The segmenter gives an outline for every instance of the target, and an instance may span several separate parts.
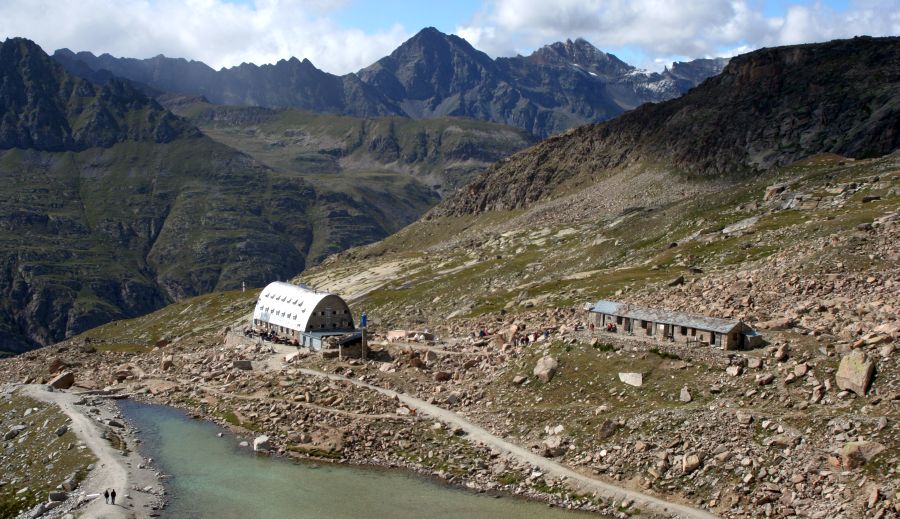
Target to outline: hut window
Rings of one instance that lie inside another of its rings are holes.
[[[680,329],[680,333],[682,336],[686,336],[687,334],[687,327],[683,326],[681,326]]]
[[[691,335],[692,337],[697,335],[697,330],[693,328],[691,330]]]
[[[616,323],[619,324],[623,324],[623,317],[621,316],[617,316],[616,319]]]

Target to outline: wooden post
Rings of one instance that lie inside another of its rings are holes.
[[[367,360],[367,329],[362,327],[361,346],[361,357],[363,361]]]

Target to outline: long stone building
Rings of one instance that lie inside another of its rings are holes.
[[[316,350],[321,348],[322,340],[326,337],[351,333],[355,331],[352,313],[344,300],[335,294],[316,291],[306,286],[280,282],[273,282],[266,286],[259,295],[253,314],[253,328],[261,332],[273,332],[280,336],[294,341],[301,346],[306,346]]]
[[[613,301],[601,300],[589,306],[594,325],[602,330],[609,328],[619,333],[631,334],[640,337],[649,337],[693,344],[718,347],[728,350],[758,346],[762,341],[761,336],[741,320],[725,319],[658,309],[650,309]]]

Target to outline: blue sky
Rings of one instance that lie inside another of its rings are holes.
[[[0,5],[0,37],[21,36],[31,38],[50,52],[60,47],[141,58],[159,54],[201,60],[215,68],[233,66],[243,62],[270,63],[293,56],[310,59],[318,68],[338,74],[356,71],[387,54],[422,28],[431,25],[446,33],[456,33],[492,57],[529,53],[547,43],[580,37],[636,66],[657,70],[674,60],[733,55],[761,47],[830,40],[864,34],[876,36],[900,35],[900,0],[692,0],[685,2],[658,0],[456,0],[440,2],[331,0],[1,0]]]

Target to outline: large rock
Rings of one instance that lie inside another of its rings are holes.
[[[61,369],[65,367],[65,363],[60,359],[56,357],[52,359],[48,368],[49,373],[58,373]]]
[[[866,441],[853,441],[844,445],[841,451],[841,458],[842,464],[845,469],[851,470],[862,466],[875,456],[886,449],[881,443]]]
[[[160,367],[163,372],[173,367],[174,363],[174,357],[171,355],[166,355],[162,357]]]
[[[47,384],[56,389],[68,389],[73,385],[75,381],[75,375],[71,372],[64,372],[57,376],[52,379],[52,380]]]
[[[681,390],[680,395],[679,397],[681,402],[688,403],[692,401],[692,396],[689,391],[689,390],[685,385]]]
[[[837,385],[840,389],[852,391],[858,395],[865,395],[867,389],[874,373],[875,364],[866,357],[865,353],[859,350],[855,350],[844,356],[841,361],[835,377]]]
[[[613,436],[617,430],[619,424],[615,421],[610,419],[606,419],[601,425],[598,431],[598,435],[601,440],[607,439]]]
[[[543,455],[546,457],[555,457],[564,454],[567,450],[561,437],[557,435],[552,435],[543,440],[543,449],[544,447]]]
[[[682,468],[684,474],[689,474],[693,472],[700,467],[701,461],[698,455],[692,454],[686,455],[682,459]]]
[[[550,356],[543,356],[537,363],[534,368],[533,373],[538,379],[547,384],[554,376],[558,367],[558,363],[556,359]]]
[[[253,370],[251,360],[239,359],[237,360],[233,360],[232,364],[234,368],[244,370]]]
[[[51,491],[48,496],[48,500],[53,502],[64,501],[68,498],[67,492],[57,491]]]
[[[642,386],[643,381],[643,377],[642,373],[632,372],[619,372],[618,376],[621,382],[637,387]]]
[[[253,451],[268,451],[270,448],[269,437],[265,435],[262,435],[255,438],[253,442]]]
[[[778,318],[758,323],[757,327],[759,328],[771,330],[775,331],[782,330],[786,330],[792,328],[796,324],[796,320],[792,318],[786,317]]]

